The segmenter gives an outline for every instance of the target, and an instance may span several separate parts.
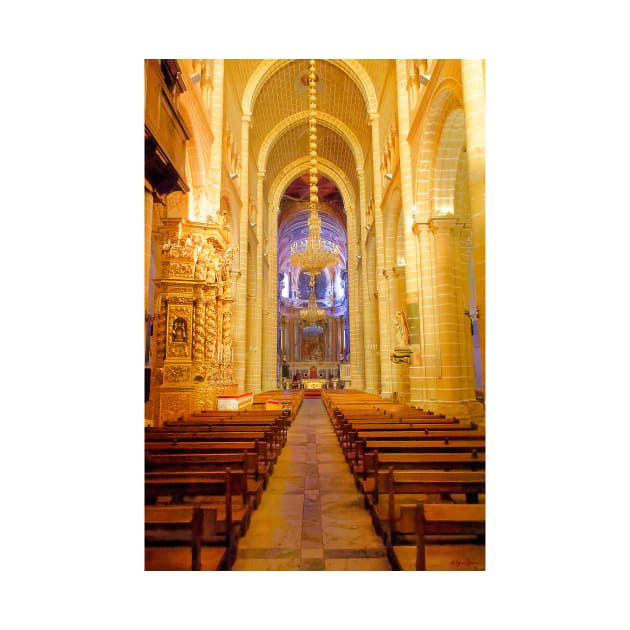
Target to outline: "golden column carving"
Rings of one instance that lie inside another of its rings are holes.
[[[217,329],[217,290],[216,286],[210,286],[207,290],[207,296],[205,304],[206,313],[205,314],[205,325],[206,329],[205,344],[205,355],[208,362],[213,366],[216,359],[217,347],[216,349]]]
[[[232,329],[231,321],[232,315],[231,311],[232,303],[232,299],[226,299],[223,303],[223,336],[224,358],[224,363],[232,363],[232,342],[231,327]]]
[[[205,334],[205,306],[204,302],[203,291],[201,287],[197,287],[194,292],[195,296],[193,318],[194,316],[193,325],[194,329],[193,340],[193,361],[196,363],[204,363],[205,359],[205,350],[204,346]]]
[[[164,300],[160,299],[157,313],[154,322],[154,330],[155,350],[154,357],[157,363],[162,364],[166,355],[166,305]]]

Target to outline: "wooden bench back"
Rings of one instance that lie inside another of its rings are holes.
[[[156,453],[160,452],[167,453],[202,453],[223,452],[236,451],[236,452],[249,451],[258,452],[258,442],[254,440],[245,440],[241,441],[178,441],[175,443],[168,441],[145,441],[144,447],[146,452]]]
[[[377,450],[380,452],[469,452],[475,451],[478,453],[485,452],[485,440],[401,440],[372,439],[368,440],[364,440],[364,452],[371,450]]]
[[[190,541],[191,555],[190,570],[201,570],[201,546],[203,542],[214,541],[216,536],[217,509],[207,506],[145,506],[145,546],[155,543]],[[150,569],[154,567],[144,567]]]
[[[155,504],[158,498],[167,496],[172,498],[171,503],[181,503],[185,497],[191,498],[207,496],[225,497],[226,527],[229,533],[232,527],[232,500],[234,496],[242,496],[245,505],[247,502],[247,479],[244,472],[228,468],[224,471],[200,472],[168,472],[164,473],[156,472],[145,472],[145,505]]]
[[[440,494],[445,493],[452,494],[456,493],[477,495],[485,493],[485,471],[404,470],[395,470],[392,466],[385,470],[378,470],[375,487],[377,503],[379,494],[393,495],[398,494]]]
[[[189,472],[198,471],[202,472],[219,471],[229,468],[233,470],[243,470],[249,477],[258,479],[257,453],[244,451],[240,452],[194,454],[181,454],[175,453],[165,454],[161,453],[157,454],[149,453],[145,456],[145,472],[166,472],[170,471]]]
[[[355,429],[359,438],[367,440],[440,440],[442,441],[447,440],[451,441],[458,440],[485,440],[485,432],[477,430],[451,430],[451,431],[406,429],[400,430],[384,430],[374,431],[370,429]]]
[[[341,428],[349,427],[358,430],[383,431],[399,430],[436,431],[473,431],[479,429],[475,423],[439,423],[411,422],[404,420],[399,420],[387,422],[379,421],[358,421],[345,421],[339,424]]]
[[[426,554],[427,536],[467,535],[480,537],[481,542],[485,542],[485,504],[476,505],[452,504],[419,504],[415,508],[416,542],[416,571],[426,570]]]

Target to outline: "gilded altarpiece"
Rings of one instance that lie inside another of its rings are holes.
[[[229,234],[222,226],[182,221],[178,219],[163,219],[161,260],[159,267],[161,274],[156,280],[156,313],[153,340],[153,365],[155,401],[153,422],[156,427],[168,420],[186,419],[193,413],[203,410],[216,408],[217,395],[222,394],[234,385],[231,327],[232,305],[230,272],[237,250],[228,243]]]

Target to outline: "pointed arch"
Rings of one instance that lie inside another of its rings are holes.
[[[438,158],[440,142],[446,120],[452,112],[459,109],[463,110],[463,104],[460,85],[451,80],[446,80],[438,88],[429,106],[419,147],[415,178],[416,186],[414,204],[416,208],[416,222],[427,223],[431,217],[433,209],[432,204],[433,182],[435,173],[434,168]]]
[[[279,59],[271,59],[262,61],[253,72],[244,90],[242,102],[242,110],[245,116],[252,115],[255,102],[259,92],[272,75],[284,66],[294,61],[294,59],[283,60]],[[326,62],[333,64],[349,76],[357,86],[363,96],[368,113],[376,113],[378,109],[378,101],[372,80],[367,72],[359,62],[355,60],[333,59],[325,59]]]
[[[310,114],[309,110],[305,110],[289,117],[278,124],[267,134],[261,146],[257,160],[257,166],[258,170],[265,170],[268,157],[275,143],[281,135],[298,126],[308,119]],[[317,123],[330,129],[339,134],[348,144],[353,154],[357,168],[363,168],[365,158],[358,139],[352,130],[348,127],[340,120],[324,112],[317,111]]]
[[[269,206],[270,212],[276,213],[280,205],[281,196],[292,180],[307,172],[310,166],[309,157],[306,156],[293,162],[279,172],[269,188]],[[324,159],[318,158],[318,170],[336,184],[339,190],[343,200],[343,204],[347,214],[356,206],[355,201],[356,197],[351,184],[347,176],[339,172],[335,165]]]

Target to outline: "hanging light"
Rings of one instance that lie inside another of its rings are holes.
[[[321,219],[319,215],[317,152],[316,103],[316,87],[315,60],[310,60],[308,77],[309,93],[309,201],[308,236],[302,248],[297,242],[292,245],[290,261],[292,265],[303,268],[310,276],[310,291],[308,307],[300,309],[299,317],[305,327],[304,332],[311,329],[311,336],[324,332],[318,324],[324,320],[326,316],[325,310],[317,307],[314,285],[314,278],[326,268],[335,265],[339,260],[339,254],[338,245],[321,239]]]
[[[312,284],[311,285],[311,293],[310,291],[308,306],[305,308],[300,309],[299,316],[301,321],[304,326],[311,326],[322,322],[326,317],[326,310],[318,307],[317,306],[316,298]]]
[[[294,243],[291,248],[291,264],[302,268],[313,277],[318,274],[324,269],[337,263],[339,258],[338,245],[321,239],[321,221],[318,210],[319,201],[318,196],[317,140],[316,117],[316,89],[315,60],[310,60],[310,64],[308,76],[309,92],[309,165],[309,204],[308,235],[304,247],[300,247],[298,243]]]

